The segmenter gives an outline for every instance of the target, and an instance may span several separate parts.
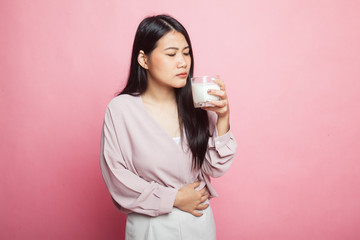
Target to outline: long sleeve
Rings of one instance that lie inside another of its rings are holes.
[[[119,142],[120,141],[118,136],[121,135],[114,126],[114,120],[109,107],[106,112],[101,139],[101,148],[100,165],[104,180],[113,200],[120,206],[121,210],[128,212],[135,212],[152,216],[156,216],[167,213],[172,211],[173,205],[177,192],[174,188],[162,186],[154,181],[147,181],[134,173],[137,170],[125,160]]]
[[[212,197],[217,195],[210,182],[210,177],[219,177],[231,166],[236,149],[236,143],[231,131],[222,136],[218,136],[215,128],[217,115],[213,112],[209,113],[209,129],[212,136],[209,140],[204,162],[201,169],[193,171],[192,164],[192,152],[188,149],[186,138],[182,139],[183,144],[177,144],[159,124],[153,119],[144,106],[140,96],[134,96],[123,94],[111,100],[106,111],[101,138],[100,166],[105,183],[116,206],[122,211],[126,213],[136,212],[145,215],[156,216],[168,213],[172,211],[177,192],[184,186],[199,180],[202,186],[206,185]]]
[[[206,153],[204,163],[202,167],[202,171],[206,174],[214,178],[222,176],[228,169],[232,163],[237,149],[237,144],[234,136],[230,130],[225,134],[219,137],[216,127],[216,117],[212,112],[209,116],[210,126],[210,130],[212,131],[212,135],[209,139],[208,144],[208,149]]]
[[[218,195],[211,183],[211,177],[215,178],[223,175],[228,169],[231,165],[233,161],[237,148],[237,144],[233,134],[230,130],[225,134],[221,136],[218,135],[216,127],[216,122],[217,118],[214,113],[209,113],[209,125],[212,135],[209,139],[208,143],[208,147],[199,177],[199,178],[205,182],[208,190],[210,194],[210,198],[219,196]]]

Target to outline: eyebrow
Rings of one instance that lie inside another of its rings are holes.
[[[179,50],[179,48],[175,47],[169,47],[167,48],[163,49],[165,50]],[[191,48],[188,46],[184,48],[183,49],[183,50]]]

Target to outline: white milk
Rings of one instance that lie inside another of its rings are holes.
[[[215,83],[212,82],[208,83],[192,83],[192,90],[194,105],[195,107],[214,106],[208,103],[209,101],[213,101],[220,100],[220,98],[216,96],[212,95],[211,95],[207,93],[208,89],[215,89],[220,90],[220,86]]]

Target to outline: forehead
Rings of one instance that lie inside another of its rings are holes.
[[[170,47],[174,47],[182,49],[188,46],[188,44],[185,38],[181,33],[174,31],[170,31],[170,32],[166,34],[158,40],[157,45],[158,48],[160,48],[164,49]]]

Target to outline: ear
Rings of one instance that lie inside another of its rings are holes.
[[[148,69],[148,62],[147,57],[143,50],[140,50],[138,56],[137,60],[140,66],[144,68],[144,69]]]

